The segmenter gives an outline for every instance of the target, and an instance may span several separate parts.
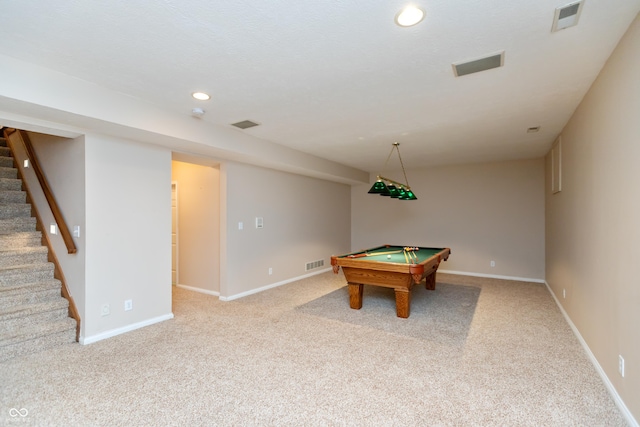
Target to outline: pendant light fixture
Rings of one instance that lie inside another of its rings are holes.
[[[399,150],[399,142],[393,142],[391,151],[388,156],[384,166],[383,171],[385,170],[388,162],[393,153],[396,149],[402,169],[405,181],[404,184],[390,179],[380,175],[378,175],[376,181],[368,192],[370,194],[378,194],[382,196],[386,196],[400,200],[417,200],[417,198],[411,190],[407,179],[406,174]]]

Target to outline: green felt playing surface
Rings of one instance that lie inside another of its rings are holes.
[[[369,255],[353,259],[372,261],[398,263],[407,263],[404,255],[403,246],[381,246],[364,251],[354,252],[341,257],[344,258],[349,257],[349,255],[358,255],[366,252]],[[420,247],[417,251],[411,251],[417,255],[417,259],[410,262],[417,264],[426,260],[442,250],[442,248],[424,248]],[[386,252],[399,251],[399,252],[386,255]],[[377,256],[376,253],[383,253]]]

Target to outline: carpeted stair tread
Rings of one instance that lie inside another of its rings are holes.
[[[4,235],[22,232],[31,232],[36,230],[36,218],[32,217],[20,217],[18,218],[0,218],[0,235]]]
[[[76,320],[67,317],[58,321],[49,323],[45,325],[40,325],[30,328],[26,328],[8,337],[0,342],[0,362],[16,357],[37,352],[60,345],[68,343],[72,343],[76,341]]]
[[[0,156],[0,167],[3,167],[10,168],[14,167],[14,161],[12,157],[6,156]]]
[[[61,285],[60,281],[56,279],[47,281],[7,287],[0,287],[0,311],[13,307],[29,304],[35,304],[44,302],[48,300],[60,297],[61,293]]]
[[[5,191],[18,191],[22,189],[22,181],[19,179],[13,179],[0,177],[0,190]]]
[[[75,329],[77,324],[74,319],[68,317],[45,325],[36,325],[5,335],[1,341],[0,339],[0,347],[13,344],[19,342],[29,339],[31,339],[53,332],[57,332],[72,329],[75,335]]]
[[[11,203],[22,204],[26,204],[26,192],[19,190],[0,190],[0,204]]]
[[[0,156],[7,157],[11,157],[12,155],[11,151],[7,145],[5,140],[4,143],[5,144],[0,144]]]
[[[15,179],[18,177],[17,171],[18,170],[12,167],[0,167],[0,177],[4,178]]]
[[[0,219],[5,219],[21,217],[31,217],[31,205],[24,203],[5,203],[0,205]]]
[[[0,269],[8,267],[20,265],[39,264],[47,262],[48,250],[47,246],[41,246],[39,247],[31,247],[4,249],[0,249]]]
[[[42,234],[37,231],[22,231],[6,234],[0,234],[0,247],[3,250],[8,250],[14,248],[19,248],[38,247],[42,246]]]
[[[61,284],[59,280],[54,278],[46,281],[36,282],[11,286],[6,286],[0,287],[0,299],[4,296],[9,296],[24,293],[38,292],[43,290],[54,289],[60,290]]]
[[[19,306],[10,307],[0,310],[0,324],[5,321],[22,317],[32,314],[50,312],[68,308],[68,301],[64,298],[60,296],[60,297],[40,303],[34,304],[27,304]]]
[[[45,246],[38,246],[36,247],[26,247],[8,248],[0,247],[0,257],[7,256],[15,254],[19,254],[26,255],[33,253],[48,253],[48,248]],[[29,264],[28,262],[23,264]]]
[[[3,268],[0,268],[0,287],[7,286],[14,286],[18,284],[34,283],[53,278],[54,267],[52,263],[45,263],[41,264],[20,265]]]
[[[41,325],[57,321],[68,317],[68,302],[64,297],[59,297],[54,300],[36,304],[28,304],[17,307],[10,307],[0,311],[0,344],[6,335],[10,335],[37,324]]]

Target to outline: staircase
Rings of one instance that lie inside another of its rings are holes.
[[[42,245],[42,233],[36,230],[36,218],[31,216],[31,206],[26,200],[26,194],[22,189],[22,183],[13,164],[13,158],[4,138],[0,138],[0,362],[19,356],[43,350],[59,344],[75,342],[76,338],[76,320],[68,316],[69,302],[61,296],[61,282],[54,278],[54,265],[48,261],[48,247]]]

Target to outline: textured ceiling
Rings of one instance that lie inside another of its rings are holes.
[[[538,157],[544,155],[583,97],[622,35],[640,10],[640,0],[586,0],[578,25],[552,34],[551,29],[555,8],[567,5],[569,0],[437,0],[412,2],[426,10],[426,18],[416,26],[402,29],[393,23],[394,16],[407,2],[399,0],[250,1],[186,0],[39,1],[3,0],[0,6],[4,18],[0,31],[0,51],[5,55],[56,70],[147,101],[178,114],[189,114],[194,106],[207,110],[202,119],[223,126],[249,119],[262,125],[241,132],[366,171],[379,171],[394,141],[400,142],[405,165],[409,167]],[[453,75],[452,64],[473,59],[505,51],[504,67],[461,77]],[[203,102],[191,99],[193,90],[211,93],[213,99]],[[542,128],[537,134],[525,132],[534,125]]]

